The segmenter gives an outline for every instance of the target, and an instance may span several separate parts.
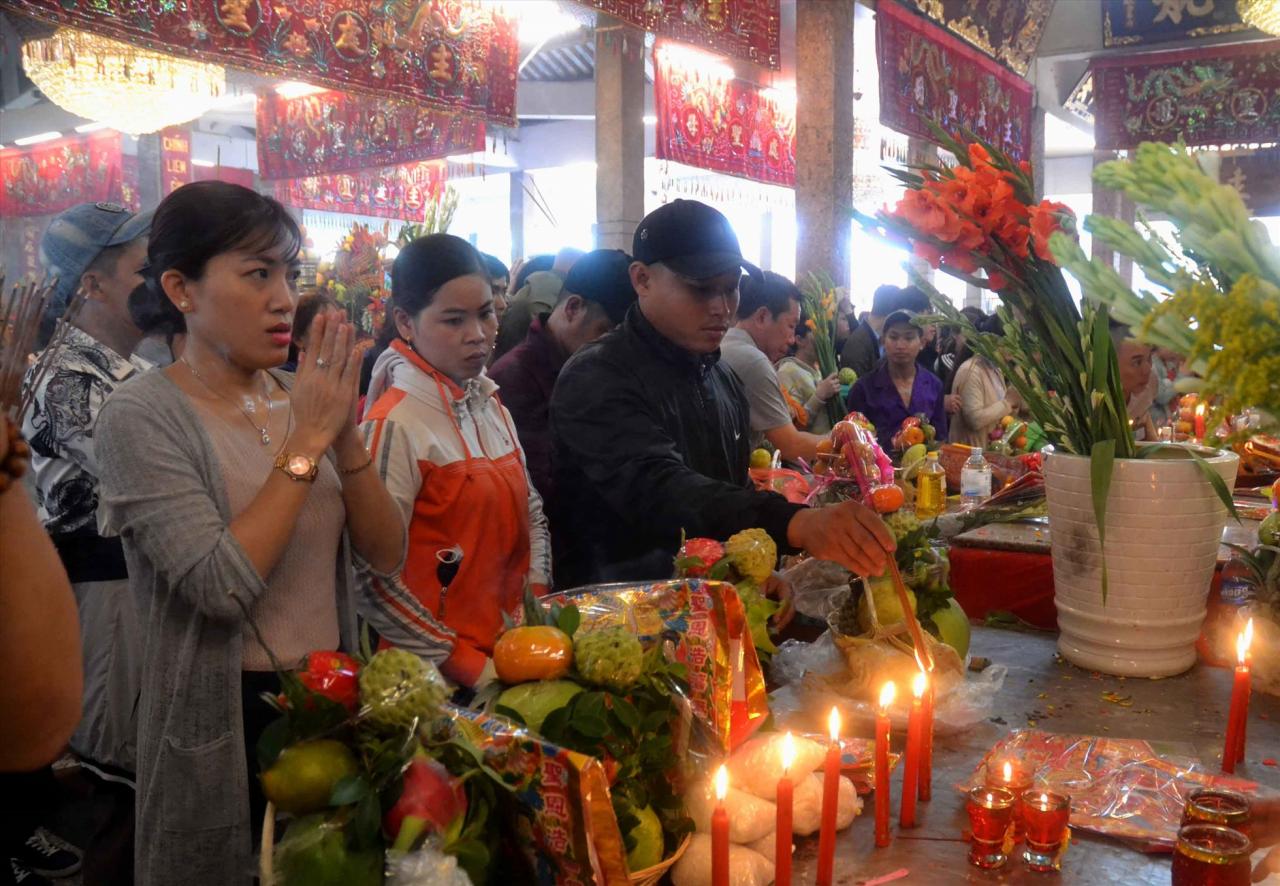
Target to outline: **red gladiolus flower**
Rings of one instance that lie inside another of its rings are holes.
[[[1042,260],[1052,262],[1054,261],[1048,242],[1052,233],[1062,229],[1061,215],[1072,215],[1069,208],[1065,203],[1045,200],[1031,210],[1030,226],[1035,253]]]
[[[969,161],[972,166],[989,166],[991,159],[989,154],[984,147],[977,143],[973,143],[968,146]]]

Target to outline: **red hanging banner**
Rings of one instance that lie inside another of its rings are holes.
[[[219,166],[215,167],[195,166],[193,172],[195,181],[216,180],[238,185],[254,190],[254,174],[252,170],[233,167]]]
[[[772,94],[756,85],[694,67],[682,67],[677,53],[660,44],[654,55],[654,74],[656,157],[765,183],[795,187],[794,139],[795,135],[794,98]]]
[[[425,106],[333,91],[288,100],[273,92],[258,97],[257,120],[259,173],[265,180],[327,174],[441,158],[484,150],[486,129],[483,120],[436,111]]]
[[[700,46],[773,69],[780,68],[780,0],[576,0],[580,5],[597,10],[662,37]]]
[[[1131,149],[1144,141],[1173,142],[1180,139],[1191,146],[1275,141],[1280,129],[1280,41],[1266,41],[1095,60],[1092,66],[1094,77],[1096,147],[1101,150]]]
[[[172,193],[184,185],[193,182],[191,159],[191,132],[188,126],[167,127],[160,132],[161,144],[162,183],[161,192],[162,198]]]
[[[881,0],[876,9],[880,95],[880,124],[896,131],[929,140],[933,137],[925,121],[930,119],[954,134],[963,127],[1019,160],[1030,160],[1033,89],[1030,83],[968,46],[939,27],[888,0]]]
[[[445,164],[441,162],[421,162],[358,172],[316,176],[275,182],[275,197],[283,203],[298,208],[416,221],[424,220],[426,206],[440,195],[445,179]]]
[[[112,131],[47,142],[26,148],[0,150],[0,216],[32,216],[56,214],[78,203],[107,201],[121,202],[122,176],[121,135]]]
[[[348,91],[365,93],[479,115],[501,124],[514,124],[518,53],[516,23],[497,8],[474,0],[419,0],[415,2],[383,2],[379,0],[306,0],[279,4],[258,0],[189,0],[183,3],[154,4],[145,0],[96,0],[92,3],[69,3],[64,0],[8,0],[5,8],[49,22],[94,32],[162,52]]]

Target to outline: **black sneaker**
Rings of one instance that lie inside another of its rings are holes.
[[[9,860],[12,879],[8,881],[18,886],[47,886],[53,882],[25,867],[16,859]]]
[[[13,860],[31,872],[55,880],[72,876],[80,871],[82,864],[82,852],[45,828],[39,827],[31,834],[20,849],[20,854]]]

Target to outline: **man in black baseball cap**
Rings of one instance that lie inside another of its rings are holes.
[[[556,379],[567,360],[582,347],[604,335],[621,323],[636,297],[628,272],[633,259],[621,250],[595,250],[578,259],[565,278],[564,287],[553,310],[535,316],[523,342],[502,356],[488,372],[499,385],[501,399],[514,420],[531,478],[548,511],[555,505],[549,420],[550,400]]]
[[[550,402],[557,503],[550,512],[557,584],[564,587],[590,582],[670,577],[682,534],[722,539],[745,528],[764,528],[784,552],[802,548],[866,574],[879,574],[893,545],[892,536],[875,515],[853,503],[820,510],[793,504],[776,494],[754,490],[748,476],[750,430],[748,404],[741,382],[719,359],[720,342],[734,321],[742,273],[761,274],[744,259],[729,221],[711,206],[679,199],[647,215],[635,232],[630,278],[639,299],[619,328],[578,352],[561,372]]]

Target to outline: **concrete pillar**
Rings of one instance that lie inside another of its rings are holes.
[[[837,285],[848,285],[850,274],[850,242],[853,175],[853,30],[854,0],[824,0],[796,3],[797,87],[796,124],[796,173],[797,279],[802,279],[810,272],[828,273]]]
[[[1046,150],[1045,141],[1045,123],[1046,113],[1044,109],[1038,105],[1033,109],[1031,137],[1031,155],[1028,161],[1032,164],[1034,195],[1037,202],[1044,199]]]
[[[595,111],[597,247],[631,250],[634,231],[644,215],[644,99],[645,93],[644,32],[600,14],[595,37]]]
[[[524,174],[522,170],[517,170],[510,173],[509,184],[509,220],[511,243],[511,255],[506,259],[509,265],[519,259],[525,257],[524,238]]]
[[[1118,192],[1101,187],[1094,181],[1092,186],[1092,213],[1103,216],[1118,217],[1120,213],[1120,206],[1121,198]],[[1114,253],[1110,250],[1103,247],[1095,238],[1092,242],[1091,253],[1092,258],[1099,259],[1107,263],[1114,264]],[[1093,164],[1094,170],[1101,164],[1116,158],[1116,153],[1109,151],[1093,151]]]

